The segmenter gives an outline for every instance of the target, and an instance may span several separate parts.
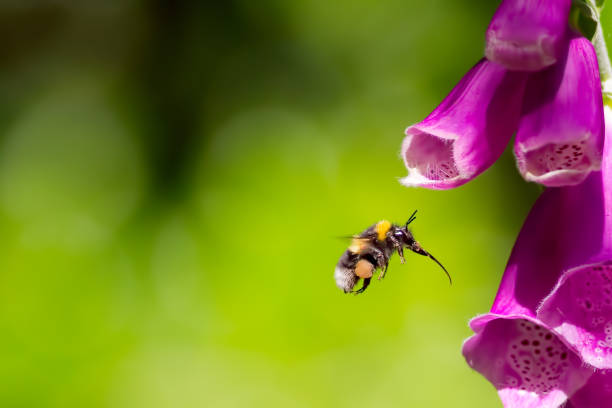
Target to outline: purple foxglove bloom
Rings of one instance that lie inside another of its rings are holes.
[[[603,143],[604,126],[602,94],[596,54],[592,44],[584,37],[573,37],[569,44],[568,50],[555,66],[529,76],[525,91],[523,109],[515,143],[515,152],[520,172],[526,180],[537,182],[550,187],[554,187],[578,184],[584,180],[590,172],[600,168]]]
[[[612,109],[605,107],[606,123],[606,141],[602,171],[590,176],[584,189],[584,204],[580,218],[592,212],[600,218],[600,227],[591,231],[590,235],[584,238],[589,246],[596,251],[586,261],[565,270],[551,294],[545,298],[538,310],[538,317],[562,336],[578,351],[584,361],[593,366],[602,369],[612,369]],[[568,248],[567,251],[573,252],[580,249]]]
[[[469,365],[482,374],[496,387],[505,407],[557,407],[584,384],[592,373],[591,369],[585,367],[580,358],[568,345],[563,337],[558,335],[536,317],[536,311],[540,302],[554,287],[561,273],[568,265],[573,266],[589,258],[599,248],[592,248],[590,234],[601,234],[602,202],[591,202],[589,211],[585,211],[584,191],[596,178],[596,174],[580,186],[546,190],[535,204],[520,233],[507,266],[496,298],[490,313],[473,319],[469,324],[476,334],[464,342],[463,353]]]
[[[517,127],[526,75],[518,72],[510,72],[498,65],[483,59],[469,71],[435,110],[421,122],[411,126],[406,131],[406,136],[402,145],[401,154],[410,175],[400,180],[405,186],[419,186],[434,189],[450,189],[463,184],[472,179],[485,170],[498,159]]]
[[[504,407],[509,408],[556,408],[565,402],[567,398],[581,388],[593,373],[592,369],[585,366],[577,355],[557,336],[538,320],[524,315],[498,315],[490,313],[471,320],[470,327],[477,333],[466,340],[463,346],[463,353],[469,365],[482,374],[497,388]]]
[[[603,170],[592,174],[580,185],[546,190],[537,201],[522,228],[512,253],[490,313],[473,319],[469,324],[476,334],[464,342],[463,353],[469,365],[482,374],[495,385],[505,407],[558,407],[584,386],[595,371],[583,363],[588,351],[598,352],[591,345],[606,336],[605,325],[612,318],[609,309],[604,309],[607,272],[604,267],[612,254],[612,147],[612,143],[607,142]],[[596,329],[596,340],[583,341],[585,336],[575,332],[582,324]],[[603,308],[595,314],[590,314],[587,300]],[[584,279],[574,282],[576,271],[586,270]],[[574,285],[578,285],[582,291],[576,292]],[[595,293],[593,287],[598,285],[599,291]],[[588,326],[596,319],[596,326]],[[545,297],[544,305],[537,309]]]
[[[566,42],[564,34],[567,27],[571,0],[503,0],[491,21],[486,34],[486,41],[485,54],[488,59],[502,65],[511,70],[536,71],[554,64],[562,53]]]

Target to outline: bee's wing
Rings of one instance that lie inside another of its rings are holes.
[[[365,239],[372,240],[376,239],[377,235],[376,231],[375,230],[375,225],[368,227],[367,229],[360,233],[355,235],[356,234],[350,235],[340,236],[337,238],[344,239]]]
[[[352,236],[342,237],[351,240],[348,246],[348,251],[354,254],[358,254],[366,248],[371,245],[376,238],[375,236],[373,237],[358,235],[354,235]]]
[[[368,239],[368,240],[376,238],[376,234],[374,233],[367,233],[369,234],[350,235],[338,236],[335,238],[348,240],[355,239]]]

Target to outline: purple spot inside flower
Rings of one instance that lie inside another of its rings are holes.
[[[524,319],[483,316],[474,320],[471,324],[477,334],[465,342],[463,351],[469,364],[481,373],[498,388],[502,400],[517,398],[516,390],[522,390],[533,393],[528,397],[540,401],[549,398],[556,401],[571,393],[584,382],[590,372],[573,352],[546,328]],[[547,332],[545,337],[538,336],[542,331]],[[542,355],[542,349],[549,351],[548,355]],[[523,406],[537,406],[527,404]]]
[[[594,151],[584,151],[582,145],[574,144],[571,146],[574,151],[571,156],[563,151],[570,146],[566,145],[559,147],[553,144],[549,144],[540,148],[529,151],[525,153],[526,170],[535,176],[539,177],[551,172],[559,170],[572,170],[581,172],[588,171],[594,166],[592,157],[596,157],[601,153]]]

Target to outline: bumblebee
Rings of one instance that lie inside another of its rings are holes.
[[[416,218],[416,210],[410,217],[404,226],[395,225],[386,220],[382,220],[368,228],[360,234],[353,237],[350,245],[340,258],[335,270],[334,276],[337,286],[346,293],[350,292],[357,294],[364,292],[369,285],[375,270],[380,269],[378,280],[383,279],[387,271],[390,258],[396,250],[400,256],[401,264],[405,263],[403,249],[407,248],[418,254],[428,256],[443,269],[452,285],[450,274],[436,258],[422,248],[414,238],[408,227]],[[353,289],[360,279],[364,280],[361,288],[355,291]]]

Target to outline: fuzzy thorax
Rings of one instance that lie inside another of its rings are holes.
[[[375,227],[375,230],[377,234],[377,238],[379,241],[383,241],[386,239],[386,235],[388,231],[389,231],[391,227],[391,223],[390,222],[386,220],[382,220],[377,223]]]

